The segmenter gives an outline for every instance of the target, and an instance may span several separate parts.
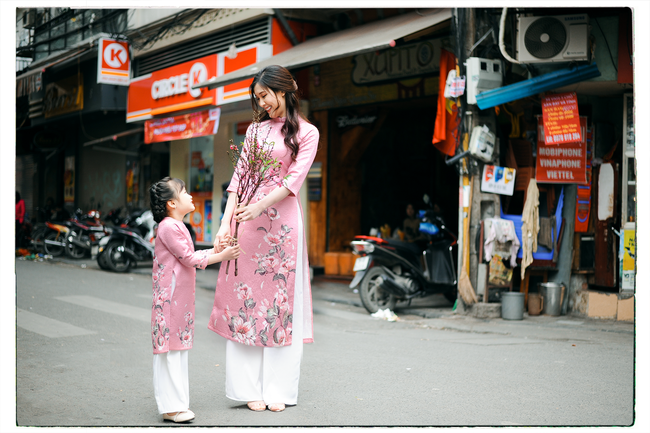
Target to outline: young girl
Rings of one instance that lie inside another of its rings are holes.
[[[207,250],[195,251],[190,234],[182,221],[185,215],[195,209],[191,195],[187,192],[183,180],[166,177],[150,186],[151,209],[158,226],[153,263],[152,341],[153,345],[153,377],[154,391],[159,413],[163,414],[163,419],[175,422],[186,422],[194,419],[195,414],[189,410],[188,349],[192,348],[194,329],[195,295],[196,268],[204,269],[207,265],[226,260],[233,260],[239,256],[240,252],[239,246],[229,247],[224,243],[219,254],[212,248]]]

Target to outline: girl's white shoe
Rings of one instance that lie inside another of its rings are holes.
[[[195,414],[192,411],[189,410],[177,412],[172,415],[171,413],[167,413],[163,414],[163,420],[170,421],[178,423],[187,422],[192,420],[195,418]]]

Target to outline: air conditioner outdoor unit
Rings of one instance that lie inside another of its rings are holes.
[[[578,14],[574,15],[523,17],[518,18],[518,35],[517,40],[518,51],[517,60],[523,63],[565,62],[589,60],[589,19],[587,14]]]
[[[23,12],[23,28],[34,28],[36,24],[36,20],[37,14],[35,9],[34,9],[27,11]]]

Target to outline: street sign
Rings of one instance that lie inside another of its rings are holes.
[[[128,86],[130,82],[130,65],[129,44],[124,41],[119,41],[112,39],[101,38],[99,42],[98,47],[98,54],[97,83],[112,84],[117,85]]]

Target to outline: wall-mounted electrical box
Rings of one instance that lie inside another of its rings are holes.
[[[476,96],[484,91],[501,87],[503,80],[503,69],[501,60],[486,59],[475,57],[470,57],[465,64],[467,77],[467,104],[476,104]]]

